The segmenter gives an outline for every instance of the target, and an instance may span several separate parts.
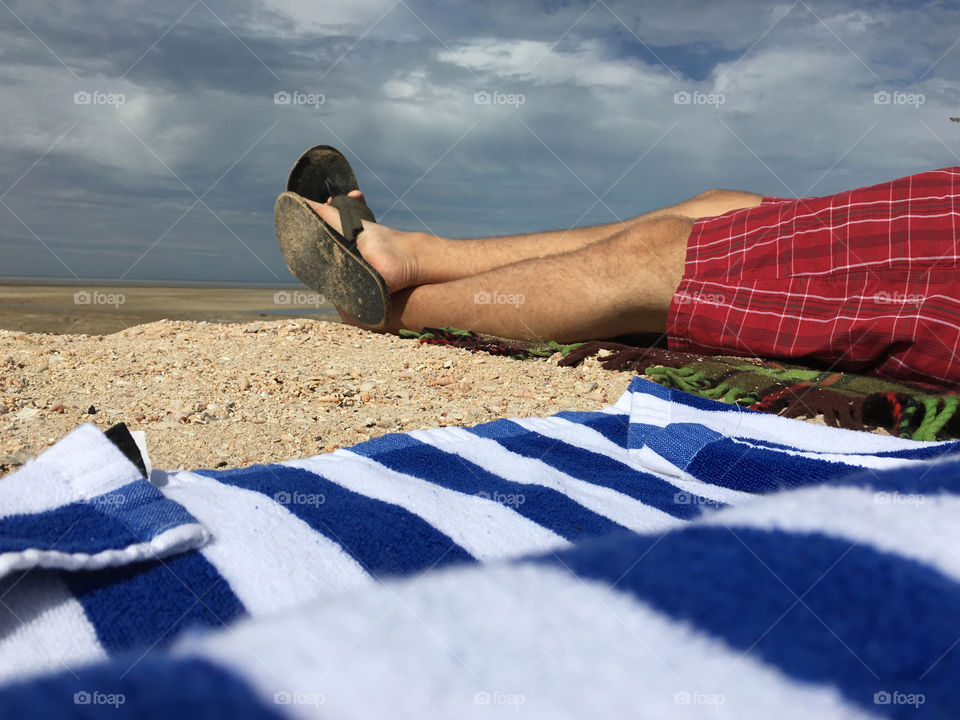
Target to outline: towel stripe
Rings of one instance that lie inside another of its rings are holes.
[[[107,655],[98,641],[94,627],[88,620],[83,609],[57,574],[48,572],[32,572],[0,579],[0,676],[3,682],[24,677],[36,673],[105,659]]]
[[[575,412],[565,411],[552,416],[550,419],[558,419],[587,428],[597,433],[616,446],[624,449],[628,449],[629,421],[629,415],[598,412]]]
[[[417,515],[451,538],[475,558],[485,561],[569,547],[570,543],[558,535],[516,513],[505,505],[445,488],[415,477],[393,471],[367,458],[345,450],[338,450],[333,453],[283,464],[317,473],[357,493],[402,507]]]
[[[336,542],[373,576],[418,572],[456,562],[468,562],[473,560],[469,553],[420,517],[402,508],[351,491],[318,474],[298,468],[280,465],[271,465],[224,471],[203,471],[199,473],[224,483],[258,492],[280,502],[312,528]]]
[[[697,424],[726,435],[752,439],[778,444],[787,441],[792,449],[822,453],[857,454],[873,454],[884,453],[894,455],[938,446],[938,443],[913,441],[895,437],[829,427],[764,413],[666,388],[641,378],[634,378],[627,392],[631,427],[630,448],[635,447],[633,433],[645,424],[661,428],[671,424]]]
[[[63,673],[22,685],[0,694],[0,717],[41,719],[65,717],[133,719],[138,720],[168,720],[172,718],[202,718],[206,720],[281,720],[283,706],[261,702],[246,682],[223,667],[195,658],[172,661],[147,657],[126,656],[107,664],[79,669],[75,674]]]
[[[620,494],[642,501],[645,505],[675,518],[688,520],[698,516],[706,503],[704,498],[697,498],[701,502],[689,503],[677,502],[679,492],[676,486],[648,473],[637,471],[621,462],[602,454],[566,445],[509,421],[471,427],[463,433],[495,440],[497,444],[514,454],[526,458],[534,458],[594,488],[615,489]],[[647,524],[645,530],[665,528],[670,523],[662,522],[659,526]]]
[[[126,567],[78,573],[63,573],[62,578],[83,608],[105,650],[112,655],[136,647],[146,648],[166,645],[184,630],[194,626],[219,627],[244,614],[244,608],[214,567],[197,550],[176,556],[159,563],[139,563]]]
[[[91,554],[105,550],[123,548],[135,543],[147,541],[171,528],[192,523],[194,519],[180,506],[167,500],[159,490],[142,479],[82,502],[77,502],[31,515],[17,515],[0,518],[0,553],[24,551],[29,548],[42,548],[67,553],[80,552]]]
[[[960,716],[960,699],[950,679],[960,676],[960,651],[953,647],[960,632],[960,587],[936,571],[907,559],[818,534],[691,526],[660,538],[636,537],[618,544],[578,548],[541,562],[559,564],[580,576],[611,584],[678,620],[685,621],[741,650],[756,655],[801,681],[837,686],[849,701],[876,712],[902,712],[903,708],[873,704],[875,692],[925,693],[928,713],[932,708],[952,708],[951,717]]]
[[[289,509],[260,493],[224,483],[197,473],[179,472],[168,476],[163,491],[169,498],[181,504],[195,517],[212,531],[213,540],[200,551],[225,579],[247,610],[253,615],[287,609],[326,593],[338,593],[367,585],[372,579],[364,570],[337,542],[314,530],[304,521],[291,513]]]
[[[442,451],[454,453],[483,469],[513,482],[540,485],[558,490],[588,509],[620,525],[636,532],[662,530],[678,525],[677,519],[651,504],[639,503],[637,495],[616,489],[616,484],[596,483],[570,476],[556,469],[541,458],[513,452],[497,441],[479,437],[463,428],[443,428],[438,430],[410,432],[410,436]],[[621,484],[630,490],[634,484],[632,478]],[[555,446],[559,443],[542,438]]]
[[[766,663],[678,622],[623,593],[611,593],[605,584],[576,578],[565,569],[531,564],[458,569],[314,605],[293,616],[274,616],[259,623],[246,623],[228,633],[187,641],[179,652],[214,660],[247,679],[266,703],[278,692],[323,695],[324,703],[318,708],[296,708],[304,718],[307,710],[336,718],[423,717],[450,718],[520,717],[533,719],[578,718],[776,718],[783,720],[869,717],[844,701],[832,687],[796,683]],[[719,695],[720,704],[693,704],[704,695]]]
[[[871,546],[879,552],[892,553],[924,563],[960,583],[960,523],[943,521],[944,517],[960,518],[960,497],[948,494],[940,497],[878,492],[868,487],[815,487],[771,498],[763,502],[710,514],[703,519],[704,524],[735,528],[751,528],[759,530],[778,530],[795,533],[819,533],[833,538]]]
[[[625,528],[580,505],[556,490],[509,481],[493,474],[457,455],[439,450],[406,435],[388,435],[365,442],[353,448],[353,452],[370,458],[390,469],[427,480],[438,485],[495,501],[499,498],[513,510],[570,541],[591,537],[602,536]]]
[[[540,485],[555,489],[586,508],[636,532],[663,530],[678,525],[677,519],[650,504],[640,502],[630,493],[621,492],[614,487],[588,481],[567,475],[539,458],[512,452],[496,441],[478,437],[462,428],[442,428],[438,430],[416,430],[410,433],[411,437],[445,452],[454,453],[489,472],[514,482]],[[624,482],[625,486],[631,489],[632,482]]]
[[[739,491],[703,482],[689,475],[648,448],[637,451],[631,451],[616,445],[598,434],[595,435],[572,422],[555,416],[547,418],[511,419],[512,422],[546,437],[559,440],[570,446],[602,454],[616,461],[634,468],[643,468],[643,472],[658,473],[677,490],[687,493],[691,497],[702,497],[714,505],[730,504],[755,497],[753,493]]]

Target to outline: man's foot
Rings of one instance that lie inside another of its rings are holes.
[[[363,231],[357,235],[357,248],[365,260],[379,272],[391,293],[428,281],[421,276],[419,259],[423,250],[424,234],[398,231],[376,223],[363,220]],[[339,211],[331,206],[329,198],[325,204],[306,200],[322,219],[339,232],[342,231]],[[356,190],[347,194],[364,202],[362,191]]]

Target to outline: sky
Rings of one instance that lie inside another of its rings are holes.
[[[359,0],[313,3],[302,0],[187,0],[54,3],[48,0],[0,0],[0,276],[60,277],[78,280],[293,283],[275,242],[272,207],[298,154],[314,144],[334,144],[349,158],[378,222],[460,239],[615,222],[720,186],[786,197],[820,195],[960,163],[960,105],[960,4],[952,2],[639,2],[623,0],[476,0],[457,4],[440,0]]]

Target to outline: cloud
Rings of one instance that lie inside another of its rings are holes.
[[[438,59],[484,75],[506,80],[524,80],[537,84],[549,85],[566,84],[591,88],[622,88],[642,92],[650,87],[666,87],[674,79],[664,67],[627,59],[609,58],[602,43],[596,39],[584,40],[572,48],[562,50],[546,42],[521,40],[505,41],[493,38],[475,40],[439,53]]]
[[[960,10],[943,4],[749,3],[710,5],[684,0],[653,5],[614,0],[531,4],[486,0],[466,5],[384,0],[316,4],[291,0],[181,0],[160,6],[137,1],[106,8],[39,1],[7,3],[31,31],[9,16],[0,26],[0,89],[6,102],[0,132],[0,193],[12,210],[42,242],[0,205],[0,266],[25,274],[63,272],[43,242],[81,275],[269,281],[290,279],[273,237],[271,207],[293,160],[310,144],[331,143],[348,153],[375,212],[388,224],[458,237],[509,233],[609,221],[672,203],[709,187],[736,187],[768,193],[825,193],[960,161],[960,129],[946,118],[957,113]],[[124,103],[74,103],[77,92],[123,95]],[[324,97],[314,104],[275,104],[277,91]],[[923,103],[874,102],[880,91],[924,97]],[[500,93],[514,102],[477,103],[479,92]]]

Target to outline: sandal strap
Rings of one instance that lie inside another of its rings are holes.
[[[357,236],[363,229],[363,219],[375,223],[375,218],[367,206],[358,199],[344,195],[340,195],[333,198],[330,204],[340,212],[340,217],[343,237],[348,242],[355,245]]]

